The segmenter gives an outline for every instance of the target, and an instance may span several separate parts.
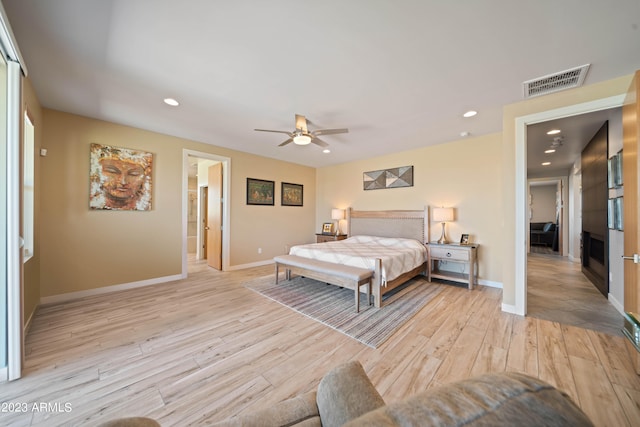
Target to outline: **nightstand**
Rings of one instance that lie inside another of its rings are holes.
[[[442,244],[432,242],[427,245],[428,255],[428,279],[430,282],[432,278],[436,278],[458,282],[467,283],[469,289],[473,289],[474,284],[477,284],[478,267],[477,250],[479,244],[473,243],[464,245],[456,243]],[[443,270],[439,268],[441,262],[450,262],[463,264],[463,271],[467,269],[468,273]]]
[[[347,238],[347,234],[332,235],[334,234],[326,234],[316,233],[316,242],[318,243],[322,243],[326,242],[343,240]]]

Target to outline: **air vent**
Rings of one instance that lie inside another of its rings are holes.
[[[530,80],[523,83],[524,93],[525,99],[573,88],[581,86],[583,83],[590,65],[590,63],[582,66],[567,70],[561,72]]]

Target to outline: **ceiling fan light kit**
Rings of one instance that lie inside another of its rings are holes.
[[[298,135],[293,138],[293,142],[298,145],[307,145],[311,143],[311,137],[307,135]]]
[[[320,135],[329,135],[343,133],[348,133],[348,128],[332,129],[320,129],[309,131],[307,126],[308,122],[304,115],[295,114],[295,131],[291,132],[279,130],[258,129],[254,129],[255,131],[268,132],[283,133],[289,136],[287,140],[278,145],[280,146],[284,146],[292,142],[297,145],[306,145],[313,143],[321,147],[327,147],[329,144],[317,137]]]

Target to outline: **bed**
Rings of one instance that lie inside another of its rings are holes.
[[[380,307],[382,303],[382,296],[419,274],[425,274],[427,264],[427,253],[425,245],[429,237],[429,229],[428,206],[421,210],[362,211],[347,209],[347,239],[339,241],[295,246],[290,249],[290,255],[342,265],[346,265],[371,270],[373,274],[371,287],[375,306]],[[329,278],[328,283],[331,283],[331,271],[326,271]],[[304,276],[304,269],[297,268],[300,274]]]

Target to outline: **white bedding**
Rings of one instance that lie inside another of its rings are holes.
[[[382,281],[383,285],[399,276],[403,273],[411,270],[423,264],[427,258],[427,252],[425,246],[417,240],[411,239],[368,236],[359,235],[339,241],[293,246],[290,250],[290,254],[319,260],[375,270],[375,259],[380,258],[382,262]]]

